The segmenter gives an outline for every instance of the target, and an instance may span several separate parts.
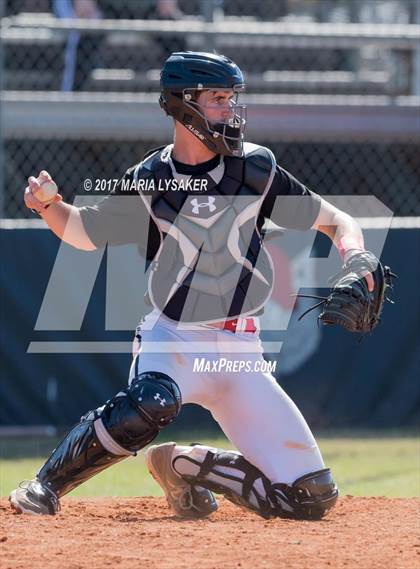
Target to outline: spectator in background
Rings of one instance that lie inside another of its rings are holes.
[[[158,17],[165,19],[174,19],[172,20],[181,19],[184,15],[178,5],[177,0],[155,0],[155,7]]]
[[[116,19],[181,19],[184,15],[178,5],[178,0],[99,0],[100,6],[105,18]]]
[[[64,67],[61,88],[62,91],[76,91],[81,90],[95,63],[97,56],[99,46],[102,39],[102,34],[95,34],[83,35],[76,31],[71,31],[68,36],[64,54]],[[52,9],[56,17],[61,18],[102,19],[102,13],[99,8],[96,0],[52,0]]]
[[[156,14],[158,19],[174,20],[178,20],[182,19],[184,15],[179,8],[177,0],[156,0],[155,6]],[[185,51],[186,47],[187,47],[185,39],[179,35],[160,35],[155,39],[163,51],[165,59],[173,52],[181,51]]]
[[[180,20],[184,15],[178,5],[178,0],[133,0],[125,2],[118,0],[51,0],[52,11],[57,18],[66,19],[100,19],[104,18],[123,19],[151,19]],[[82,34],[76,31],[71,31],[68,35],[64,55],[64,66],[61,87],[61,91],[78,91],[84,88],[91,72],[98,62],[99,48],[103,38],[103,34]],[[157,34],[154,39],[156,43],[162,51],[161,58],[165,59],[169,54],[175,51],[184,51],[187,43],[183,37],[177,35]]]
[[[120,19],[182,20],[184,14],[179,7],[178,0],[127,0],[123,1],[119,0],[100,0],[100,5],[105,18]],[[187,46],[185,39],[179,35],[161,34],[154,36],[154,40],[163,52],[158,56],[162,59],[166,59],[170,53],[177,51],[184,51]]]

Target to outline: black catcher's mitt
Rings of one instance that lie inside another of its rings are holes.
[[[350,332],[369,333],[380,323],[380,317],[385,299],[393,303],[386,293],[393,288],[392,278],[396,277],[387,266],[383,266],[373,253],[365,251],[356,253],[348,259],[339,273],[330,279],[332,286],[329,297],[312,297],[322,301],[305,312],[299,319],[316,307],[322,306],[322,311],[318,318],[323,324],[328,325],[338,324]],[[375,286],[373,291],[369,292],[367,283],[364,277],[368,273],[372,274]]]

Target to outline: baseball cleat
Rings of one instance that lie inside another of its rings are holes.
[[[145,453],[146,464],[149,471],[152,476],[164,491],[168,504],[178,516],[186,518],[200,518],[205,517],[217,510],[218,506],[217,502],[211,492],[204,488],[196,486],[192,486],[178,476],[172,467],[172,458],[176,443],[174,442],[164,443],[165,444],[151,446]]]
[[[22,482],[19,487],[11,492],[9,499],[12,508],[17,514],[47,515],[55,515],[60,509],[60,504],[56,495],[37,480],[33,480]]]

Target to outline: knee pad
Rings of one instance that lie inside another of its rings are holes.
[[[272,502],[282,502],[286,498],[288,504],[292,507],[292,511],[287,515],[297,519],[321,519],[335,504],[338,498],[338,489],[333,479],[330,469],[326,468],[303,476],[296,480],[291,486],[283,484],[273,484],[270,491],[270,497]]]
[[[139,375],[129,388],[119,393],[103,406],[84,415],[54,450],[37,475],[38,480],[47,488],[59,496],[66,494],[99,472],[137,452],[155,438],[159,430],[171,422],[178,414],[181,406],[181,396],[177,384],[165,374],[149,372]]]
[[[101,419],[104,427],[104,437],[109,437],[124,449],[134,453],[144,447],[156,437],[160,429],[172,422],[179,413],[182,403],[180,390],[175,381],[165,374],[157,372],[145,372],[138,375],[132,382],[128,388],[120,392],[100,409],[98,415]]]

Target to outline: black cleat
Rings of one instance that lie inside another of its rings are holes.
[[[11,506],[18,514],[47,515],[55,515],[60,509],[60,502],[55,494],[36,479],[22,482],[19,487],[11,492],[9,499]]]

